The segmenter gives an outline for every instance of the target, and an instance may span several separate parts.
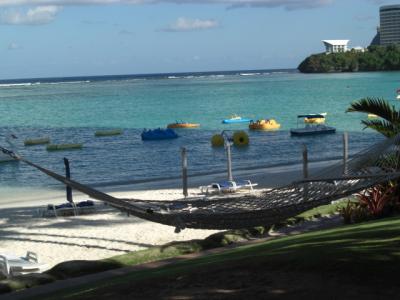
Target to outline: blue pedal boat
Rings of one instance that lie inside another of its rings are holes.
[[[248,118],[243,118],[237,115],[232,115],[229,119],[225,119],[221,122],[224,124],[228,124],[243,123],[248,123],[253,120]]]
[[[174,130],[168,128],[166,129],[157,128],[157,129],[150,130],[152,129],[146,130],[145,128],[141,134],[142,141],[143,140],[159,140],[174,139],[179,137]]]

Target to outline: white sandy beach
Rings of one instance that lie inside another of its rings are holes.
[[[160,245],[175,240],[179,241],[206,237],[216,231],[187,229],[178,234],[174,233],[174,228],[129,216],[99,203],[100,207],[96,213],[72,217],[44,218],[37,215],[38,206],[29,207],[5,208],[0,210],[0,252],[24,255],[27,250],[35,252],[39,255],[40,261],[45,262],[49,267],[66,260],[92,260],[104,258],[146,248],[155,245]],[[169,199],[179,197],[177,190],[153,190],[155,191],[129,193],[133,197],[147,198]],[[124,193],[113,193],[113,195],[123,197]]]
[[[69,260],[93,260],[105,258],[170,242],[204,238],[218,231],[186,229],[177,234],[172,227],[146,221],[122,213],[99,203],[100,208],[97,213],[72,217],[45,218],[39,217],[38,210],[48,204],[60,204],[65,202],[64,192],[60,190],[50,191],[43,190],[33,194],[23,193],[1,197],[0,201],[0,252],[23,255],[29,250],[37,253],[41,262],[46,263],[49,268],[61,262]],[[137,185],[130,185],[98,188],[116,197],[127,198],[162,200],[169,200],[182,198],[181,184],[179,180],[164,180],[166,181],[144,183]],[[292,166],[283,166],[264,169],[235,172],[236,178],[250,179],[259,184],[258,188],[267,188],[288,183],[301,177],[302,172],[300,164]],[[198,186],[218,181],[225,178],[225,173],[189,178],[190,195],[199,195]],[[314,170],[325,166],[333,162],[322,162],[311,164]],[[75,201],[85,200],[89,197],[78,193],[74,193]]]

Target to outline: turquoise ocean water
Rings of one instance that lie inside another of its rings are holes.
[[[360,122],[365,115],[344,112],[353,100],[368,96],[383,97],[397,106],[395,91],[400,87],[400,72],[306,75],[291,71],[230,72],[195,74],[177,74],[150,76],[115,76],[88,78],[42,79],[0,82],[0,144],[4,144],[4,136],[11,131],[18,136],[18,151],[27,158],[50,169],[63,173],[63,157],[70,158],[73,178],[85,183],[94,184],[157,178],[180,174],[180,147],[184,146],[188,148],[190,174],[221,171],[225,169],[225,155],[223,150],[210,148],[210,136],[225,129],[247,129],[246,125],[222,125],[221,120],[234,113],[251,118],[274,118],[282,125],[281,130],[274,132],[250,132],[250,146],[243,149],[233,149],[233,168],[257,167],[298,162],[301,158],[301,147],[305,142],[309,146],[311,159],[326,159],[340,156],[342,151],[342,131],[350,132],[350,152],[354,153],[378,141],[381,137],[371,131],[363,131]],[[10,188],[46,187],[61,188],[56,182],[22,163],[1,163],[0,168],[0,200]],[[288,130],[296,125],[296,114],[327,112],[328,124],[338,128],[338,134],[304,138],[290,137]],[[180,136],[177,140],[145,142],[141,141],[140,134],[143,128],[163,127],[176,120],[201,123],[200,129],[178,131]],[[23,139],[48,136],[54,143],[85,143],[82,150],[58,152],[47,152],[44,146],[23,147]],[[99,129],[124,128],[124,134],[120,136],[94,138],[94,131]]]

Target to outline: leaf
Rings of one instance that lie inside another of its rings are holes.
[[[400,112],[396,110],[396,108],[387,101],[381,98],[373,97],[367,97],[354,102],[349,107],[346,112],[362,112],[376,115],[382,119],[380,120],[363,120],[361,124],[364,124],[366,128],[370,128],[375,130],[379,132],[388,137],[393,136],[400,132]]]
[[[364,130],[366,128],[370,128],[379,132],[387,137],[391,137],[395,135],[399,132],[399,128],[398,128],[391,123],[387,121],[383,120],[362,120],[361,123],[365,126]]]

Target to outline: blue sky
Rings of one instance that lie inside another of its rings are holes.
[[[249,69],[294,68],[309,54],[323,51],[322,39],[351,39],[350,46],[368,46],[375,33],[375,29],[379,22],[379,6],[397,2],[373,0],[146,0],[0,0],[0,50],[1,60],[0,79],[40,77],[152,73]]]

